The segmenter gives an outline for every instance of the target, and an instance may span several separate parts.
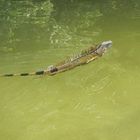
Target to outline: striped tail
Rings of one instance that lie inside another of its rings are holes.
[[[6,74],[0,75],[2,77],[6,77],[19,76],[27,76],[38,75],[42,75],[46,73],[47,72],[43,70],[41,71],[34,72],[30,73],[26,73],[14,74]]]

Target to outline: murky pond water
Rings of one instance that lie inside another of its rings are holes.
[[[53,76],[41,76],[0,78],[0,139],[3,140],[57,140],[118,140],[139,140],[140,138],[140,65],[140,1],[126,0],[122,1],[116,0],[110,0],[106,2],[102,1],[83,0],[59,1],[56,0],[48,1],[11,1],[2,0],[0,14],[0,74],[9,73],[30,72],[47,68],[48,65],[56,63],[71,55],[76,53],[92,44],[101,42],[107,40],[113,40],[113,47],[101,58],[87,65],[78,67],[70,71]]]

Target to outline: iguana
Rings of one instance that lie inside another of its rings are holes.
[[[3,76],[7,77],[16,76],[21,76],[38,75],[54,75],[58,73],[66,71],[81,65],[86,64],[102,56],[106,51],[106,50],[112,46],[112,41],[105,41],[97,45],[89,47],[88,49],[82,50],[79,54],[74,57],[70,57],[67,59],[55,65],[47,66],[49,67],[45,70],[29,73],[12,74],[4,74],[0,76]]]

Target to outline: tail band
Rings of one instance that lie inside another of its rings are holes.
[[[34,74],[39,75],[43,75],[44,73],[44,71],[38,71]]]
[[[20,76],[28,76],[30,74],[28,73],[21,73]]]
[[[8,77],[13,76],[15,75],[13,74],[5,74],[4,76]]]

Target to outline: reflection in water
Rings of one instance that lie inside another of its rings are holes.
[[[29,72],[46,68],[49,64],[54,64],[62,60],[66,57],[78,52],[94,43],[96,44],[105,40],[113,40],[113,48],[104,56],[98,60],[85,66],[79,67],[52,77],[42,76],[44,77],[26,77],[0,78],[0,139],[7,140],[7,139],[14,140],[32,139],[36,140],[40,139],[44,140],[67,139],[82,139],[101,139],[116,140],[131,139],[140,140],[139,128],[140,124],[139,100],[140,96],[139,94],[140,88],[139,89],[140,76],[139,57],[140,45],[139,40],[140,34],[139,30],[140,16],[140,1],[136,0],[126,0],[122,1],[118,0],[98,1],[86,0],[72,0],[68,1],[62,0],[39,0],[35,1],[31,0],[18,1],[0,0],[0,73],[10,73]]]

